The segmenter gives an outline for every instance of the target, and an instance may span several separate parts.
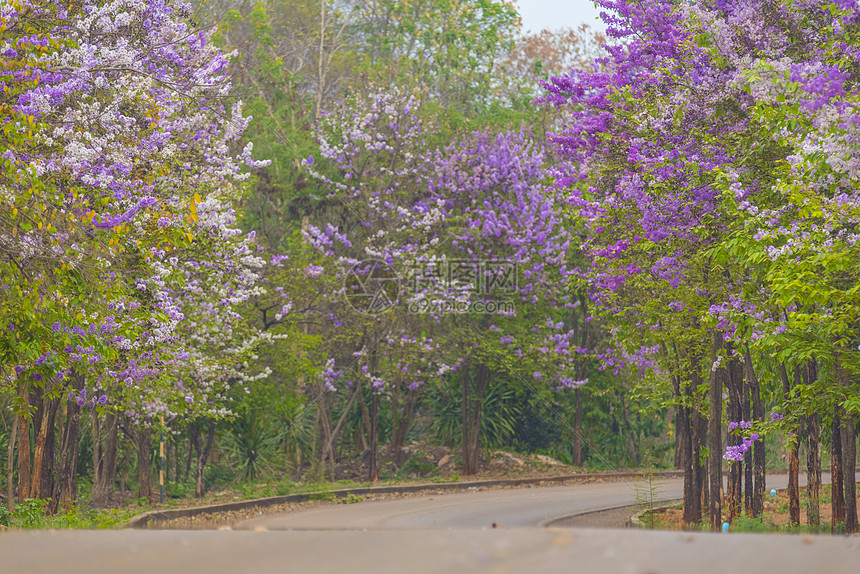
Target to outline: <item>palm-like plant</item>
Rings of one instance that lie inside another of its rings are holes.
[[[517,399],[515,389],[502,381],[489,386],[483,399],[480,435],[480,443],[486,448],[504,447],[513,436],[517,418],[521,412],[521,407]],[[443,383],[429,390],[425,404],[433,412],[433,420],[429,429],[442,443],[452,447],[461,446],[462,438],[462,399],[459,383],[455,381]]]

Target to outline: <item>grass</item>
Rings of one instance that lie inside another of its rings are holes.
[[[19,529],[108,529],[120,527],[132,517],[136,512],[131,509],[115,509],[101,510],[73,507],[54,516],[46,514],[47,500],[28,499],[15,505],[15,510],[10,512],[6,507],[0,507],[0,526]]]
[[[754,518],[743,514],[733,519],[729,532],[744,533],[821,534],[831,534],[831,527],[829,518],[831,495],[830,485],[822,485],[820,492],[820,506],[821,524],[815,525],[805,523],[807,497],[805,488],[800,489],[801,524],[788,524],[789,503],[786,491],[778,492],[776,500],[772,500],[766,495],[764,515]],[[679,530],[683,527],[681,519],[681,505],[672,505],[663,512],[654,512],[653,517],[653,528],[658,529]],[[687,530],[710,531],[707,521],[687,526]],[[844,525],[837,524],[834,534],[844,533]]]
[[[128,483],[124,493],[117,493],[119,510],[87,509],[90,500],[91,486],[85,478],[78,481],[78,506],[70,511],[53,516],[45,515],[45,502],[31,501],[20,504],[12,514],[0,507],[0,527],[21,528],[111,528],[120,527],[133,517],[148,511],[195,507],[287,495],[316,493],[314,499],[335,501],[334,490],[363,488],[375,486],[407,486],[421,484],[444,484],[457,483],[463,480],[482,480],[504,478],[521,478],[532,465],[528,464],[516,469],[491,468],[488,473],[466,477],[440,470],[423,452],[416,451],[399,468],[393,465],[383,466],[379,482],[372,483],[355,480],[327,480],[321,477],[299,482],[290,479],[289,475],[274,472],[257,474],[256,478],[233,482],[235,474],[227,467],[207,469],[206,478],[207,494],[201,498],[194,498],[195,486],[192,478],[169,481],[165,486],[164,503],[158,502],[158,490],[155,484],[155,496],[151,499],[129,496],[137,488],[134,482]],[[456,467],[462,463],[461,455],[452,453],[450,457],[451,465]],[[354,495],[336,500],[345,503],[358,502],[362,498]],[[576,470],[569,467],[552,467],[555,472]],[[542,469],[544,463],[534,463]]]
[[[85,508],[88,498],[87,488],[80,488],[78,499],[82,508],[75,508],[71,513],[55,516],[45,516],[44,509],[46,502],[36,500],[18,504],[14,513],[10,514],[4,507],[0,507],[0,526],[20,528],[109,528],[120,527],[132,517],[151,510],[173,509],[296,494],[315,494],[311,499],[335,501],[336,497],[329,491],[380,486],[391,486],[428,483],[435,484],[458,482],[461,476],[455,474],[445,476],[437,475],[426,478],[412,478],[399,473],[393,474],[375,483],[346,480],[329,481],[321,480],[298,483],[288,479],[259,482],[241,482],[231,485],[229,489],[221,490],[218,485],[211,486],[203,498],[194,498],[194,482],[172,482],[166,485],[164,503],[158,503],[157,494],[153,502],[143,498],[127,498],[120,509],[106,510],[93,510]],[[351,502],[358,502],[356,498],[346,498]]]

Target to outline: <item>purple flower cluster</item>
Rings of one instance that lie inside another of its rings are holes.
[[[103,405],[107,403],[107,396],[103,394],[102,396],[87,398],[87,393],[86,389],[81,389],[76,397],[75,392],[69,392],[68,399],[70,402],[74,402],[79,406],[87,406],[94,407],[97,405]]]
[[[723,459],[730,461],[742,461],[746,452],[752,447],[753,443],[761,438],[757,433],[752,433],[748,438],[744,437],[739,445],[730,445],[726,447],[726,451],[723,456]]]
[[[336,393],[337,389],[334,385],[334,382],[343,374],[344,370],[335,370],[334,365],[334,359],[329,359],[326,363],[321,374],[325,388],[329,391]]]
[[[107,229],[129,222],[140,211],[156,204],[157,200],[151,197],[146,197],[140,199],[136,205],[126,212],[112,216],[103,216],[100,222],[93,221],[93,226],[102,229]]]
[[[790,69],[790,81],[799,83],[802,89],[814,98],[803,103],[811,111],[818,111],[833,99],[845,94],[844,85],[846,80],[850,77],[850,73],[841,71],[838,66],[815,66],[811,71],[809,66],[801,64],[793,64]]]
[[[741,429],[747,429],[752,428],[752,421],[746,421],[740,420],[742,421],[731,421],[728,423],[728,427],[730,430]]]

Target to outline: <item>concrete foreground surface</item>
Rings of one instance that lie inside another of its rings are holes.
[[[390,531],[382,530],[296,531],[91,531],[11,532],[0,536],[0,570],[3,574],[32,573],[141,573],[185,574],[196,573],[366,573],[385,574],[458,573],[543,573],[576,572],[602,574],[700,574],[739,571],[751,572],[856,574],[860,568],[860,537],[717,534],[598,529],[469,529],[465,530]]]

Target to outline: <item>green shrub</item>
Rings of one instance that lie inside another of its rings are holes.
[[[421,475],[433,474],[438,473],[438,467],[422,457],[415,456],[408,459],[401,468],[401,473],[407,475],[414,473]]]
[[[277,484],[275,491],[278,496],[288,495],[292,493],[296,484],[288,479]]]
[[[4,526],[8,526],[11,518],[13,514],[4,506],[0,506],[0,525]]]
[[[42,528],[45,521],[45,509],[47,505],[47,500],[31,499],[27,499],[17,505],[13,514],[16,525],[25,528]]]
[[[340,504],[350,504],[360,502],[364,500],[364,496],[357,496],[353,494],[350,494],[346,496],[341,498],[336,501]]]

